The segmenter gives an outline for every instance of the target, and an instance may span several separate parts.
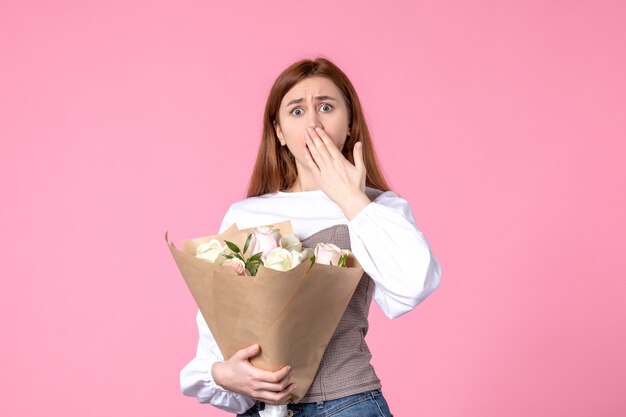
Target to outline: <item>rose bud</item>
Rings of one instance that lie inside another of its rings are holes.
[[[262,258],[264,258],[274,249],[279,247],[280,233],[278,229],[270,226],[261,226],[263,227],[258,227],[254,230],[251,241],[252,250],[252,254],[255,254],[259,252],[263,252]]]
[[[227,248],[227,246],[222,246],[219,240],[215,239],[211,239],[210,241],[199,245],[196,251],[196,257],[216,264],[221,264],[225,261],[224,252]]]
[[[271,251],[268,255],[264,260],[264,266],[276,270],[283,271],[287,271],[295,267],[301,263],[302,258],[302,254],[297,251],[289,251],[283,248],[278,247]]]
[[[340,259],[342,256],[350,254],[350,251],[341,249],[333,244],[318,243],[314,249],[315,261],[316,263],[328,265],[338,266]]]
[[[237,274],[237,275],[244,276],[250,276],[250,275],[249,271],[245,268],[245,264],[244,263],[241,259],[235,258],[230,258],[225,261],[222,265],[225,266],[230,266],[234,269]]]

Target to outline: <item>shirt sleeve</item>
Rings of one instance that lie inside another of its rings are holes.
[[[423,234],[418,230],[408,202],[392,192],[385,192],[361,211],[348,223],[351,240],[352,251],[365,271],[375,282],[374,299],[388,318],[395,318],[410,311],[425,299],[439,286],[441,277],[441,266],[431,252],[428,242]]]
[[[223,357],[201,313],[198,311],[196,318],[199,334],[199,340],[196,355],[180,372],[180,378],[181,392],[187,396],[196,397],[200,403],[209,403],[223,410],[234,413],[243,413],[254,405],[255,401],[251,398],[225,389],[215,383],[211,374],[211,369],[213,364],[218,361],[222,361]]]
[[[180,371],[180,390],[185,396],[196,397],[200,403],[209,403],[216,407],[231,413],[243,413],[254,405],[255,401],[251,398],[244,395],[227,390],[215,383],[211,373],[213,364],[224,359],[211,332],[202,315],[198,309],[196,319],[199,335],[196,356]],[[222,222],[220,233],[233,223],[230,209]]]

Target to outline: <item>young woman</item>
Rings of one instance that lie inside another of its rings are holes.
[[[378,165],[359,99],[351,82],[337,66],[325,58],[295,62],[281,73],[272,87],[265,108],[262,140],[248,190],[248,198],[233,204],[224,217],[219,233],[235,223],[242,229],[290,219],[295,233],[307,248],[319,242],[331,243],[353,252],[365,272],[325,352],[316,376],[306,395],[299,404],[288,405],[292,415],[349,417],[392,416],[381,391],[381,385],[370,363],[371,355],[364,338],[367,332],[369,306],[373,298],[388,317],[395,318],[413,309],[437,288],[440,281],[441,269],[422,233],[418,229],[408,203],[390,190]],[[223,358],[205,321],[198,311],[199,342],[196,355],[181,372],[181,390],[184,394],[242,416],[258,416],[265,403],[285,403],[295,387],[290,381],[290,369],[288,365],[274,373],[253,367],[249,360],[259,352],[259,347],[254,345],[241,350],[230,358]]]

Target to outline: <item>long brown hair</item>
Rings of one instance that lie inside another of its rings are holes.
[[[262,139],[250,180],[247,196],[252,197],[288,189],[293,186],[297,179],[297,171],[295,159],[286,146],[281,146],[275,132],[274,122],[279,123],[279,110],[282,99],[291,88],[306,77],[319,76],[326,77],[334,83],[342,93],[346,102],[349,114],[349,125],[350,133],[346,139],[342,153],[347,160],[354,164],[353,149],[356,142],[361,141],[363,146],[363,157],[366,170],[366,185],[383,191],[388,191],[389,187],[380,167],[373,148],[371,138],[357,94],[350,80],[334,63],[323,57],[318,57],[313,60],[306,59],[296,62],[284,70],[278,77],[271,88],[267,101],[264,114]]]

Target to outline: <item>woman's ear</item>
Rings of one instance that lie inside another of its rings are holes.
[[[277,136],[280,142],[281,146],[285,146],[284,136],[283,135],[282,130],[278,124],[274,121],[274,128]]]

